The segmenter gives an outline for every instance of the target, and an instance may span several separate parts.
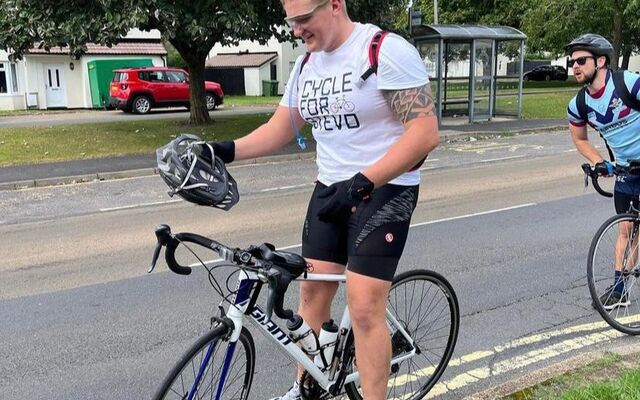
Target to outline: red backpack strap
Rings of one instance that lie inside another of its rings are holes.
[[[358,86],[362,85],[372,74],[377,73],[378,65],[378,59],[380,51],[382,41],[389,32],[387,31],[380,30],[373,36],[370,42],[368,51],[369,59],[369,67],[360,77],[359,84]]]
[[[302,60],[300,65],[299,72],[301,72],[304,66],[305,66],[309,59],[311,54],[310,52],[306,52],[303,59]]]
[[[372,38],[369,47],[369,58],[370,66],[374,69],[374,73],[378,72],[377,71],[378,63],[378,59],[380,51],[382,41],[385,36],[390,33],[387,31],[379,30]]]

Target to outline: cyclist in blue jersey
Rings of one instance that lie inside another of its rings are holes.
[[[585,85],[586,89],[582,105],[578,95],[571,100],[568,107],[569,126],[572,138],[578,151],[593,164],[600,175],[612,176],[614,172],[614,165],[603,158],[601,154],[588,139],[587,124],[600,133],[615,160],[616,180],[614,190],[614,201],[617,214],[627,212],[631,203],[637,208],[640,191],[640,172],[631,171],[629,167],[631,160],[640,160],[640,111],[631,107],[623,101],[624,97],[616,88],[611,71],[608,67],[614,49],[609,41],[600,35],[586,34],[575,39],[566,46],[566,53],[570,58],[568,64],[572,68],[576,81]],[[624,250],[628,241],[628,226],[619,232],[616,248],[613,285],[600,298],[605,309],[609,310],[619,307],[625,307],[631,304],[626,294],[622,274],[622,265]],[[632,98],[640,99],[640,75],[625,71],[623,76],[625,86]]]

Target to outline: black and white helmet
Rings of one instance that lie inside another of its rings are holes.
[[[169,196],[177,194],[187,201],[200,205],[216,207],[227,211],[239,201],[239,195],[236,183],[232,176],[227,171],[224,163],[219,157],[215,156],[212,146],[196,135],[188,134],[183,134],[178,137],[156,151],[158,169],[160,175],[170,188]],[[209,152],[212,156],[210,161],[202,156],[204,146],[208,146]]]
[[[580,36],[571,41],[565,48],[565,55],[571,55],[574,51],[581,50],[588,51],[597,57],[600,56],[605,56],[607,60],[607,65],[610,61],[614,50],[612,44],[607,39],[600,35],[588,33]]]

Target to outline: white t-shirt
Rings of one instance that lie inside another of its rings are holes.
[[[391,110],[381,91],[420,87],[428,83],[427,71],[416,48],[398,35],[389,34],[381,41],[377,74],[372,74],[359,89],[356,84],[362,75],[369,67],[369,46],[372,38],[380,29],[374,25],[356,23],[353,32],[341,46],[332,52],[312,52],[300,74],[300,64],[304,56],[298,57],[280,104],[285,107],[296,107],[302,118],[312,125],[312,132],[317,145],[316,149],[319,181],[326,185],[345,180],[362,171],[383,157],[404,132],[403,125]],[[411,171],[393,179],[390,183],[401,185],[416,185],[420,182],[419,171]]]

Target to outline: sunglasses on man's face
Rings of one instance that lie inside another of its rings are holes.
[[[568,62],[568,67],[571,68],[577,63],[578,65],[582,66],[586,64],[588,58],[589,59],[594,59],[595,61],[595,57],[591,56],[583,56],[575,59],[569,59]]]
[[[292,17],[285,18],[285,22],[293,29],[296,26],[301,26],[306,24],[312,19],[314,15],[318,10],[329,2],[329,0],[323,0],[314,7],[309,11],[299,15]]]

